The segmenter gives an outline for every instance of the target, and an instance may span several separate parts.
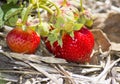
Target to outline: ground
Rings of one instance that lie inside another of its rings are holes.
[[[69,84],[94,84],[98,83],[103,84],[119,84],[120,82],[120,38],[119,40],[120,34],[120,23],[119,25],[120,19],[120,0],[84,0],[84,7],[92,12],[94,16],[94,23],[91,29],[89,29],[93,32],[95,39],[95,45],[94,50],[91,56],[91,62],[89,63],[83,64],[69,63],[65,60],[57,58],[53,58],[55,57],[45,49],[45,45],[42,41],[41,45],[35,54],[30,55],[26,54],[22,54],[11,52],[9,48],[7,47],[6,43],[5,38],[7,34],[11,29],[11,27],[5,26],[2,28],[0,28],[0,80],[0,84],[64,84],[62,83]]]

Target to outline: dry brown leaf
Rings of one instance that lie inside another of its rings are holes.
[[[91,57],[90,64],[98,65],[100,62],[101,57],[103,57],[103,58],[108,56],[107,52],[108,54],[110,50],[110,47],[111,45],[109,40],[105,34],[106,33],[102,33],[104,32],[100,29],[93,29],[91,30],[94,36],[95,42],[94,50],[92,51],[94,51],[92,56]],[[102,55],[104,56],[100,56],[100,54]],[[106,53],[106,54],[105,55],[105,53]]]
[[[120,13],[116,12],[109,12],[111,13],[107,13],[101,14],[102,13],[96,14],[93,26],[93,29],[102,29],[103,31],[104,32],[105,32],[110,41],[118,43],[120,43],[120,38],[119,40],[120,36],[120,23],[119,25],[120,19]]]
[[[105,34],[106,33],[101,32],[103,31],[99,29],[92,29],[92,32],[94,36],[95,40],[95,45],[94,49],[97,50],[98,50],[101,45],[101,48],[103,52],[108,51],[109,51],[109,49],[111,45],[109,40]]]

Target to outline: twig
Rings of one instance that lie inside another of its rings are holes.
[[[0,80],[4,80],[13,82],[17,82],[18,80],[19,79],[15,76],[7,75],[9,74],[0,73]],[[0,83],[1,84],[1,81]]]
[[[84,69],[80,72],[83,74],[87,74],[90,73],[94,72],[93,73],[101,70],[101,68],[87,68],[89,69]]]
[[[51,75],[47,72],[45,71],[36,64],[31,63],[29,62],[25,62],[27,63],[32,67],[38,71],[42,73],[47,77],[49,78],[57,84],[59,84],[59,83],[56,78]]]
[[[97,79],[95,80],[99,81],[97,80],[101,80],[105,78],[106,78],[108,71],[109,73],[110,67],[108,70],[108,66],[110,66],[110,61],[111,63],[110,58],[110,54],[107,59],[107,62],[104,69],[102,73],[101,73],[96,77]]]
[[[82,80],[93,81],[94,77],[93,78],[81,75],[76,74],[72,74],[72,77],[75,79],[79,78],[77,79]]]
[[[120,58],[115,61],[111,64],[110,63],[110,57],[109,55],[107,62],[107,63],[103,71],[104,72],[100,72],[102,73],[100,74],[96,77],[96,81],[100,80],[104,75],[108,73],[111,68],[118,62],[120,61]]]
[[[68,80],[71,80],[69,81],[73,84],[75,84],[75,82],[71,76],[70,73],[65,70],[61,65],[57,65],[58,68],[60,68],[56,70],[60,71],[64,76],[66,76]]]
[[[115,11],[120,12],[120,7],[118,8],[114,6],[111,6],[111,9]]]
[[[64,66],[65,66],[78,67],[84,68],[82,67],[87,68],[102,68],[104,66],[98,65],[94,65],[88,64],[90,65],[86,64],[87,65],[81,64],[69,63],[57,63]]]
[[[25,74],[34,74],[32,75],[37,74],[38,74],[38,75],[42,73],[35,71],[22,71],[10,70],[3,69],[3,70],[0,69],[1,74],[2,72],[5,73],[12,73]]]
[[[120,12],[120,8],[118,8],[114,6],[109,5],[109,6],[111,9],[112,10],[117,11],[115,12]],[[96,2],[100,5],[104,5],[107,6],[108,4],[98,1]],[[103,8],[104,10],[104,7]]]
[[[5,34],[0,32],[0,36],[4,38],[7,36]]]
[[[13,28],[9,26],[5,25],[4,27],[6,32],[8,32],[12,30]]]

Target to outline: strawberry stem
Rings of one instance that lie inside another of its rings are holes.
[[[39,9],[39,1],[37,1],[37,2],[38,14],[39,22],[41,23],[42,22]]]
[[[64,0],[64,4],[67,4],[67,0]]]
[[[83,3],[83,2],[84,1],[80,0],[80,7],[82,12],[84,12]]]
[[[45,9],[46,10],[51,14],[55,13],[51,10],[51,9],[46,6],[42,5],[39,5],[39,7]]]
[[[27,21],[28,17],[28,15],[30,12],[32,8],[33,4],[29,4],[29,6],[28,6],[24,16],[22,21],[23,21],[24,26],[25,25]]]
[[[29,0],[30,3],[33,4],[35,3],[35,0]]]
[[[55,6],[57,5],[52,2],[50,0],[49,3],[53,5],[53,7],[54,5],[57,11],[57,16],[59,16],[61,12],[59,8],[57,7],[59,6]]]

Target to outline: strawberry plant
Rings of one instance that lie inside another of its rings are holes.
[[[17,20],[15,20],[16,26],[13,30],[8,33],[6,40],[9,47],[12,51],[23,53],[34,53],[38,46],[41,39],[40,38],[40,37],[41,36],[45,43],[46,44],[46,48],[57,57],[65,59],[68,61],[74,62],[81,63],[89,62],[90,58],[90,53],[91,55],[94,44],[94,38],[92,34],[89,30],[88,27],[90,27],[92,24],[92,18],[89,12],[85,10],[84,9],[82,5],[82,0],[80,0],[80,6],[81,10],[80,11],[69,2],[70,1],[64,0],[59,0],[58,3],[52,2],[48,0],[29,0],[28,3],[29,4],[22,4],[18,7],[19,9],[14,10],[15,14],[11,14],[8,16],[3,12],[0,14],[4,17],[2,19],[9,17],[7,20],[3,20],[4,23],[12,22],[8,20],[12,18],[15,16]],[[47,16],[46,18],[41,17],[41,13],[43,11],[47,11]],[[16,3],[11,0],[9,3]],[[1,12],[4,7],[4,5],[2,9],[1,7]],[[38,34],[41,35],[39,37]],[[36,12],[35,14],[33,13]],[[19,19],[17,18],[20,17]],[[22,46],[22,50],[21,48]]]
[[[19,15],[22,9],[23,8],[19,7],[21,6],[16,4],[18,0],[7,0],[7,3],[2,4],[0,8],[0,17],[1,15],[0,20],[0,26],[1,28],[4,24],[7,25],[11,26],[15,26],[15,24],[18,18],[18,13]]]
[[[4,11],[2,12],[3,18],[3,22],[6,23],[12,22],[13,25],[10,26],[12,26],[16,25],[15,26],[12,31],[11,31],[7,34],[6,41],[7,44],[10,49],[15,52],[22,53],[28,53],[30,54],[35,52],[35,51],[38,47],[40,43],[40,35],[38,35],[38,32],[41,32],[39,33],[43,35],[44,35],[44,31],[42,32],[40,31],[44,30],[45,30],[45,28],[43,24],[44,24],[46,23],[42,22],[40,14],[40,8],[41,8],[48,11],[51,14],[55,13],[47,6],[51,5],[57,7],[56,5],[51,2],[47,0],[39,0],[33,1],[35,0],[29,0],[28,4],[22,4],[21,2],[21,8],[19,5],[18,9],[14,8],[14,6],[12,6],[10,5],[17,2],[15,2],[11,0],[12,1],[8,1],[8,4],[2,6],[1,10],[1,12],[3,8],[4,10],[7,5],[10,9],[10,11],[7,10],[5,13]],[[34,10],[38,13],[36,15],[32,15],[32,14]],[[37,33],[36,30],[38,31]],[[14,17],[16,18],[13,18]],[[21,18],[18,18],[19,17]]]
[[[92,24],[92,19],[90,15],[87,13],[86,15],[86,10],[83,9],[82,4],[82,0],[80,2],[81,7],[81,11],[80,12],[74,7],[68,2],[70,1],[64,0],[59,4],[60,6],[60,14],[58,15],[51,16],[50,23],[51,23],[51,27],[50,32],[46,40],[45,41],[46,46],[49,51],[55,55],[55,57],[57,57],[65,59],[68,61],[73,62],[82,63],[89,62],[90,60],[90,56],[92,52],[92,50],[94,46],[94,38],[92,34],[88,29],[87,27],[90,27]]]

